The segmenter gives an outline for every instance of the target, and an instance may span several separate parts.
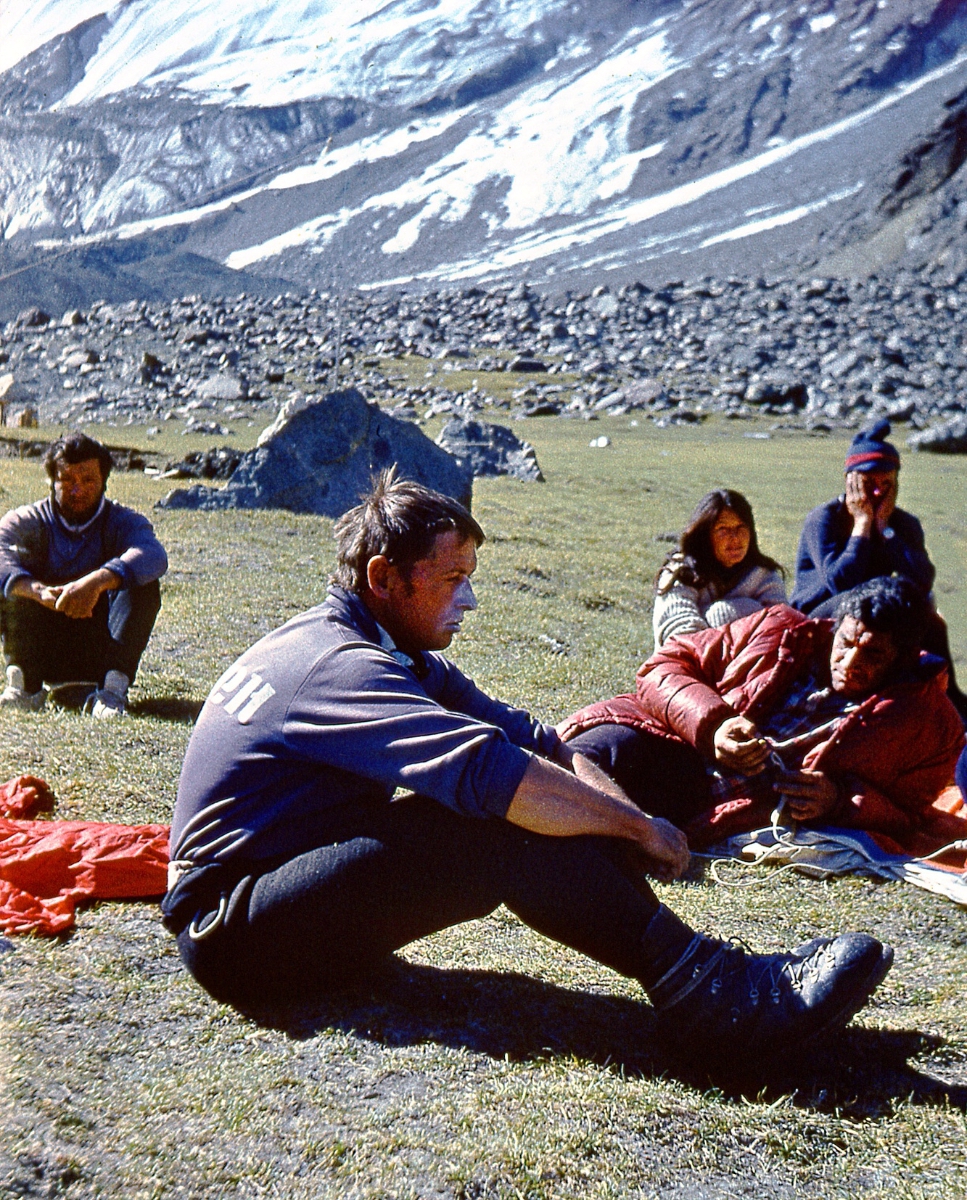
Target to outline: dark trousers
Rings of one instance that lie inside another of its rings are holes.
[[[0,630],[6,663],[18,665],[23,670],[25,691],[36,692],[44,682],[54,684],[72,681],[92,681],[101,685],[108,670],[119,670],[132,682],[160,609],[160,583],[154,581],[140,587],[118,589],[102,594],[90,618],[74,619],[31,600],[15,597],[0,599]]]
[[[702,756],[692,747],[664,737],[617,724],[601,724],[570,740],[568,745],[592,761],[608,774],[642,810],[652,816],[665,818],[681,828],[712,804],[706,767]]]
[[[463,817],[424,797],[410,797],[346,813],[333,819],[330,842],[285,861],[253,867],[246,875],[215,864],[188,872],[169,893],[162,906],[167,927],[178,935],[179,952],[191,973],[215,998],[244,1007],[291,1001],[308,1001],[368,973],[380,960],[411,941],[453,925],[487,915],[502,903],[533,928],[631,977],[643,978],[649,966],[640,938],[659,903],[639,872],[628,865],[629,844],[617,840],[587,837],[549,837],[529,833],[501,819],[482,820]]]

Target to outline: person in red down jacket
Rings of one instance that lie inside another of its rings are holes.
[[[774,606],[723,627],[674,637],[639,668],[636,693],[593,704],[568,718],[558,730],[574,749],[606,770],[646,812],[669,819],[685,831],[694,849],[767,824],[776,805],[782,805],[782,819],[863,829],[885,837],[889,846],[921,855],[966,834],[967,822],[932,806],[953,775],[964,741],[963,723],[945,694],[946,672],[943,661],[919,651],[930,608],[921,592],[905,579],[879,577],[843,594],[835,619],[813,620],[785,605]]]

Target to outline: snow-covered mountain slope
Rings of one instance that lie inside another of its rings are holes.
[[[322,284],[431,283],[525,275],[533,279],[668,277],[716,272],[789,272],[860,244],[904,253],[903,231],[915,233],[913,250],[941,246],[956,257],[959,172],[967,147],[961,128],[967,73],[967,7],[956,0],[679,0],[387,0],[120,0],[28,0],[0,12],[0,218],[8,244],[119,248],[161,246],[213,258],[222,266]],[[916,228],[933,195],[932,240]]]

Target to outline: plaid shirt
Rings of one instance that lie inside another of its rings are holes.
[[[799,770],[806,752],[830,736],[843,718],[858,706],[858,702],[849,700],[828,686],[821,686],[812,670],[802,678],[794,680],[784,700],[759,726],[762,733],[774,746],[772,767],[778,767],[780,762],[787,770]],[[754,777],[725,771],[713,765],[708,765],[712,803],[718,805],[745,796],[760,797],[771,793],[775,770],[767,769]]]

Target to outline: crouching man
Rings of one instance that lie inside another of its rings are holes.
[[[166,554],[146,517],[107,499],[104,493],[113,461],[106,447],[82,433],[72,433],[51,444],[44,459],[52,494],[44,500],[9,511],[0,522],[0,623],[6,667],[6,687],[0,695],[0,707],[38,711],[47,698],[42,684],[91,681],[93,690],[84,709],[99,719],[124,714],[127,694],[160,609],[160,578],[168,568]]]
[[[788,606],[775,606],[721,628],[673,638],[639,668],[636,695],[620,696],[582,710],[558,727],[570,746],[606,770],[647,810],[671,820],[686,831],[694,848],[768,824],[774,807],[783,804],[783,819],[859,828],[889,837],[895,848],[922,855],[964,835],[964,821],[933,807],[944,787],[952,782],[965,733],[947,694],[944,661],[920,650],[930,614],[928,599],[910,580],[880,576],[839,597],[836,619],[809,620]]]
[[[221,676],[202,710],[184,761],[171,836],[171,879],[162,910],[189,971],[214,997],[247,1009],[311,1000],[364,975],[394,950],[442,928],[485,916],[503,902],[532,928],[642,982],[670,1035],[693,1050],[728,1056],[754,1044],[757,1055],[830,1032],[846,1023],[889,969],[893,952],[865,934],[822,939],[790,954],[758,956],[698,934],[659,903],[644,876],[670,880],[681,874],[689,860],[684,837],[667,822],[647,817],[598,769],[562,744],[554,730],[484,694],[442,655],[475,602],[471,581],[484,533],[456,501],[388,473],[336,526],[338,565],[327,600],[261,639]]]

